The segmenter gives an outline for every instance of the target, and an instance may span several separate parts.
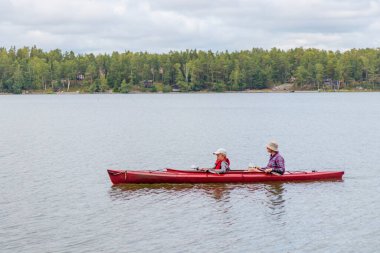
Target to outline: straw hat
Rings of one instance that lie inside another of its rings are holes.
[[[266,147],[271,150],[277,152],[278,152],[278,146],[277,142],[273,141],[271,141]]]

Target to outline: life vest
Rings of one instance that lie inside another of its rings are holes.
[[[228,158],[225,158],[225,160],[216,160],[215,164],[215,168],[213,169],[218,170],[222,169],[221,168],[221,165],[223,161],[227,162],[228,165],[230,165],[230,162]]]

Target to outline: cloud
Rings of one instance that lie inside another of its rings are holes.
[[[190,1],[180,0],[54,0],[47,1],[37,0],[1,0],[0,5],[0,46],[9,47],[13,45],[18,47],[36,45],[46,50],[58,48],[65,50],[72,50],[79,53],[90,52],[106,52],[130,50],[135,51],[166,52],[170,50],[200,49],[207,50],[238,50],[259,47],[267,48],[276,47],[287,49],[301,46],[337,50],[343,50],[355,47],[377,47],[380,40],[380,0],[365,0],[361,1],[343,0],[311,0],[307,1],[285,0],[238,0],[234,1],[222,0],[207,1],[195,0]]]

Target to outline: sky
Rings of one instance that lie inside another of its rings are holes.
[[[221,51],[245,50],[259,47],[269,49],[274,47],[285,49],[300,47],[342,51],[354,48],[380,47],[380,0],[229,0],[0,0],[0,47],[21,47],[34,45],[45,50],[59,49],[79,53],[109,53],[115,51],[144,51],[161,53],[170,51],[191,49]]]

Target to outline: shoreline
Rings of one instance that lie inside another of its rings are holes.
[[[258,93],[256,94],[271,93],[373,93],[380,92],[380,90],[328,90],[324,91],[312,90],[293,90],[289,91],[277,90],[271,90],[256,90],[234,91],[226,91],[222,92],[206,91],[201,91],[179,92],[149,92],[133,91],[128,93],[112,92],[94,92],[96,93],[73,91],[63,92],[25,92],[20,94],[8,93],[0,93],[0,95],[4,96],[9,95],[76,95],[107,94],[111,95],[116,94],[126,94],[124,95],[131,94],[228,94],[228,93],[232,94],[236,93],[247,94],[253,94]]]

